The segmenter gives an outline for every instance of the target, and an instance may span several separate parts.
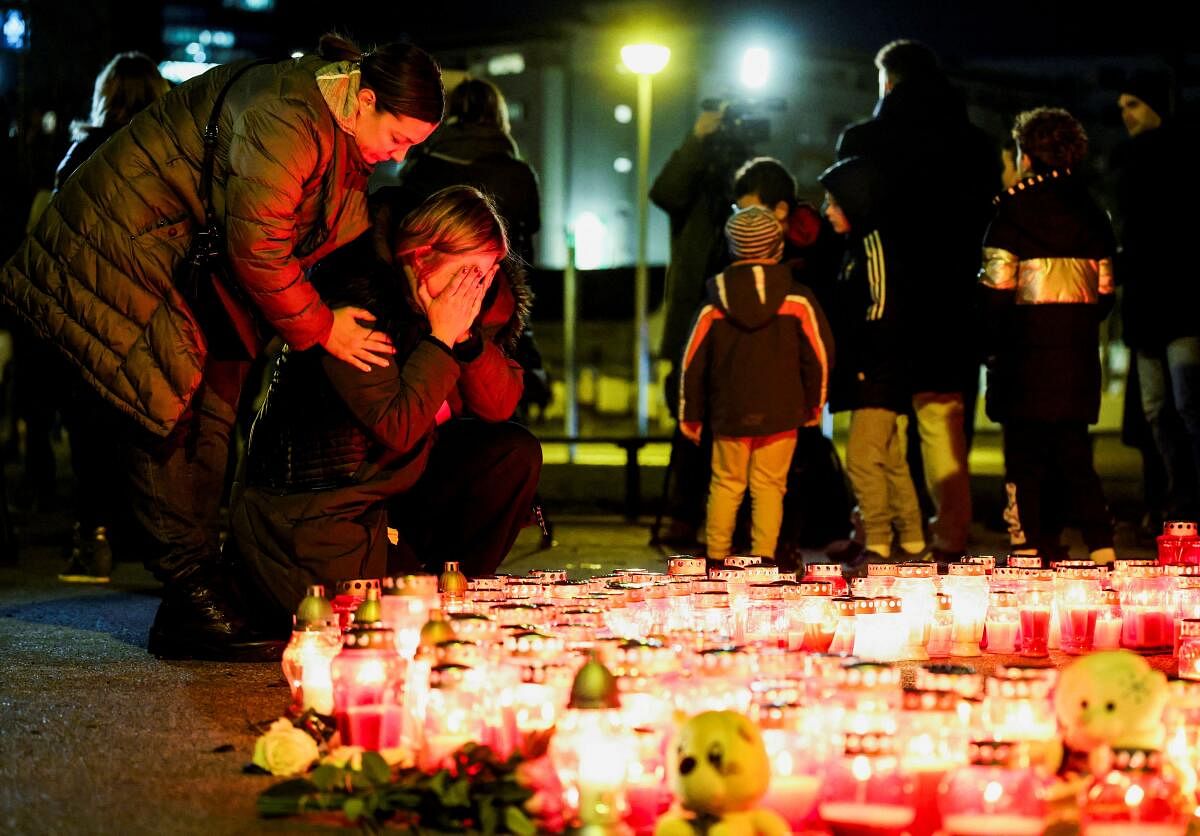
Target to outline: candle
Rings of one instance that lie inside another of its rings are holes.
[[[1110,650],[1119,648],[1121,641],[1122,620],[1120,616],[1102,612],[1098,617],[1096,622],[1093,643],[1093,650]]]
[[[949,656],[953,641],[952,636],[952,625],[948,623],[935,621],[931,626],[930,639],[926,650],[931,657],[940,657]]]
[[[322,665],[316,660],[306,661],[302,675],[301,684],[302,710],[312,710],[323,715],[331,715],[334,709],[333,686],[330,667],[331,659],[325,659]]]
[[[957,814],[943,818],[943,829],[953,836],[1040,836],[1046,830],[1046,821],[1040,817],[1012,815],[964,814]]]
[[[913,822],[916,814],[914,808],[910,806],[881,803],[838,801],[830,801],[819,804],[819,816],[836,834],[850,836],[898,832]]]
[[[1084,654],[1091,651],[1093,642],[1098,613],[1096,607],[1074,604],[1068,604],[1061,609],[1061,649],[1066,653],[1076,655]]]
[[[1031,657],[1043,657],[1048,655],[1048,645],[1050,618],[1051,613],[1049,605],[1030,607],[1022,606],[1019,611],[1020,617],[1020,628],[1022,640],[1021,655]]]
[[[774,774],[771,778],[769,789],[761,803],[763,807],[774,811],[783,817],[793,832],[802,832],[805,824],[815,808],[821,784],[820,777],[807,775],[786,775]]]
[[[988,652],[999,654],[1010,654],[1016,651],[1019,632],[1019,622],[1015,620],[1009,620],[989,619],[986,624],[987,636],[987,648]]]
[[[399,705],[364,705],[348,708],[345,713],[345,721],[342,725],[344,743],[372,750],[398,747],[402,741],[402,723],[403,711]]]
[[[672,796],[663,784],[661,778],[648,778],[644,780],[630,780],[625,789],[628,811],[624,822],[638,836],[649,836],[654,833],[658,818],[669,809]]]

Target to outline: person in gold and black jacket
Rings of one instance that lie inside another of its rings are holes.
[[[988,348],[987,408],[990,417],[1003,425],[1007,500],[1006,516],[1012,547],[1019,551],[1051,551],[1058,546],[1043,525],[1043,504],[1051,484],[1062,487],[1069,516],[1078,524],[1094,560],[1109,563],[1113,558],[1113,531],[1088,438],[1088,425],[1097,422],[1100,402],[1099,326],[1113,305],[1112,259],[1117,248],[1110,222],[1074,171],[1087,153],[1087,137],[1082,125],[1063,109],[1041,108],[1018,115],[1014,128],[1018,167],[1025,177],[996,198],[997,210],[985,236],[980,278],[986,313]]]
[[[509,259],[504,227],[490,201],[473,188],[461,186],[438,191],[402,220],[383,208],[375,217],[375,252],[371,258],[336,259],[316,271],[313,279],[334,309],[347,305],[368,309],[398,350],[388,364],[361,374],[319,348],[287,352],[278,360],[266,400],[253,427],[247,453],[246,488],[235,501],[231,521],[236,548],[277,623],[298,604],[309,584],[438,569],[444,559],[459,560],[468,576],[492,574],[507,554],[528,514],[540,472],[540,444],[525,428],[509,420],[522,393],[523,369],[508,355],[526,319],[528,298],[519,269]],[[399,541],[389,554],[386,527],[396,528]]]

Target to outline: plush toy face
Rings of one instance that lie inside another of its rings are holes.
[[[1055,695],[1056,712],[1068,747],[1089,752],[1099,745],[1156,747],[1160,744],[1162,715],[1168,696],[1165,674],[1150,667],[1145,659],[1128,650],[1098,652],[1078,659],[1063,671]]]
[[[717,815],[751,808],[767,790],[770,774],[769,761],[758,729],[749,719],[733,711],[703,712],[688,720],[679,732],[672,767],[673,788],[683,807],[694,812]]]

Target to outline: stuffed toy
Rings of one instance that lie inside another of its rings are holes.
[[[777,813],[755,807],[766,792],[770,778],[769,760],[758,728],[746,716],[730,711],[709,711],[692,717],[681,727],[670,763],[672,783],[677,805],[657,822],[655,836],[786,836],[792,831]]]
[[[1088,753],[1093,774],[1100,770],[1112,748],[1133,748],[1160,749],[1164,741],[1163,713],[1168,699],[1168,688],[1165,674],[1152,668],[1143,657],[1126,650],[1096,652],[1080,658],[1063,670],[1055,694],[1055,708],[1064,741],[1069,750]]]

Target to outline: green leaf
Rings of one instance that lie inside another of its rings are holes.
[[[350,797],[343,803],[343,812],[348,821],[352,823],[356,822],[363,816],[365,809],[364,801],[359,797]]]
[[[328,791],[337,788],[343,784],[343,776],[346,770],[333,765],[327,764],[316,767],[310,775],[311,782],[319,789],[323,791]]]
[[[437,797],[440,802],[445,803],[446,783],[449,777],[449,773],[445,770],[441,770],[430,779],[429,788]]]
[[[446,789],[442,797],[443,804],[447,807],[466,807],[470,805],[471,797],[471,790],[469,781],[465,778],[461,778],[451,783]]]
[[[498,813],[496,807],[490,803],[482,803],[479,807],[480,828],[485,836],[493,836],[496,832],[498,821]]]
[[[509,831],[517,836],[534,836],[536,833],[536,827],[520,807],[510,805],[505,808],[505,826]]]
[[[383,786],[391,783],[391,771],[385,759],[378,752],[368,751],[362,754],[362,772],[374,786]]]

